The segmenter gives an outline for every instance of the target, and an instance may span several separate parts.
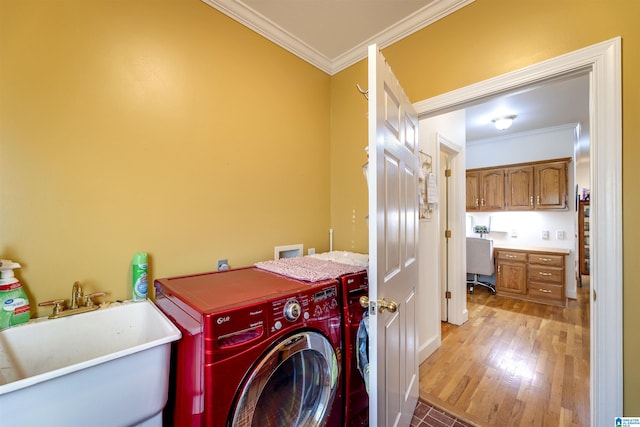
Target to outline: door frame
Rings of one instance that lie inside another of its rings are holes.
[[[450,238],[448,244],[448,254],[462,254],[462,256],[449,256],[448,268],[449,286],[451,293],[451,297],[448,303],[448,318],[447,322],[456,325],[463,325],[468,319],[468,311],[466,305],[466,268],[461,269],[460,265],[466,265],[466,240],[460,240],[459,236],[465,236],[465,212],[466,208],[465,191],[465,148],[437,132],[436,139],[437,153],[444,152],[449,156],[449,161],[452,174],[449,178],[449,203],[448,207],[449,223],[449,229],[454,237]],[[444,240],[444,236],[440,232],[439,239]],[[439,242],[440,248],[443,243]]]
[[[592,260],[591,285],[594,297],[597,290],[597,301],[591,301],[590,397],[591,425],[606,425],[617,416],[623,415],[623,385],[622,292],[623,288],[622,265],[622,149],[621,38],[617,37],[600,43],[435,97],[416,103],[415,107],[421,119],[463,107],[470,102],[528,85],[563,76],[586,72],[590,72],[590,121],[591,135],[590,152],[592,246]]]

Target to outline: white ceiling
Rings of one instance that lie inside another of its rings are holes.
[[[589,130],[589,77],[586,73],[581,75],[545,82],[517,90],[465,107],[466,119],[466,138],[468,143],[510,135],[569,125],[580,125],[580,140],[588,140]],[[506,115],[517,115],[512,125],[508,130],[502,131],[495,129],[491,120]]]
[[[367,46],[376,43],[381,49],[419,30],[476,0],[201,0],[331,75],[367,57]]]
[[[201,0],[330,75],[366,58],[368,45],[374,43],[383,48],[417,31],[471,3],[476,0]],[[582,138],[588,140],[588,99],[589,83],[587,74],[536,85],[505,94],[471,105],[465,106],[467,143],[558,126],[581,124]],[[491,119],[506,114],[517,114],[511,129],[499,132],[491,124]]]

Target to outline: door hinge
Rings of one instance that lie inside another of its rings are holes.
[[[447,299],[451,299],[452,297],[451,291],[446,291],[445,294],[445,298]]]
[[[451,169],[446,169],[445,172],[445,177],[451,177]]]
[[[445,233],[445,238],[450,238],[452,237],[452,233],[451,230],[446,230]]]

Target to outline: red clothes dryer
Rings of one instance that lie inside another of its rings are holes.
[[[312,283],[302,282],[254,268],[247,268],[155,280],[156,304],[181,330],[184,337],[175,344],[173,367],[173,420],[175,426],[233,427],[238,426],[324,426],[335,427],[343,425],[341,350],[342,341],[339,284],[334,280]]]
[[[362,375],[358,369],[356,356],[357,348],[357,339],[358,329],[365,310],[360,306],[359,297],[368,295],[368,277],[366,271],[344,275],[340,277],[343,306],[343,314],[344,360],[344,373],[345,425],[349,427],[363,427],[369,425],[369,398]]]

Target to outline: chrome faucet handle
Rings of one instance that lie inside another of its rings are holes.
[[[54,300],[42,302],[37,305],[40,306],[46,306],[53,305],[52,315],[54,315],[64,311],[64,306],[65,300],[63,299],[57,299],[59,300]]]
[[[96,297],[104,296],[108,293],[104,292],[96,292],[84,296],[85,302],[85,307],[91,307],[95,305],[93,298]]]

